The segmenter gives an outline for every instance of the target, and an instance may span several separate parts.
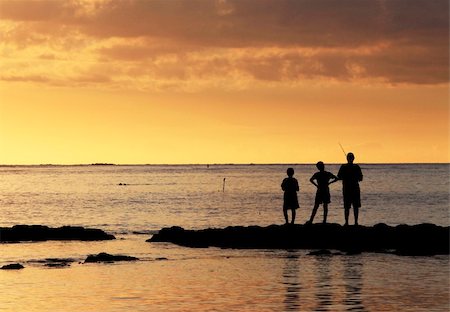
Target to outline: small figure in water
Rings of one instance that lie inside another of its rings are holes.
[[[345,221],[345,225],[348,225],[349,213],[351,206],[353,206],[355,225],[358,225],[358,221],[359,209],[361,207],[360,192],[359,184],[363,179],[361,169],[358,165],[353,163],[355,158],[354,153],[347,153],[347,164],[342,164],[338,173],[338,179],[342,180],[343,188],[344,209]]]
[[[297,179],[293,178],[294,172],[294,168],[287,168],[287,175],[289,176],[282,181],[281,187],[284,192],[284,196],[283,211],[286,224],[288,224],[288,215],[287,211],[289,208],[292,212],[292,217],[291,224],[294,224],[295,219],[296,215],[296,210],[299,206],[297,194],[297,191],[299,191],[299,187]]]
[[[316,214],[318,208],[320,204],[323,204],[323,211],[324,209],[323,218],[323,223],[326,223],[327,219],[328,209],[328,205],[331,201],[330,202],[330,197],[329,184],[336,182],[338,179],[335,175],[325,170],[325,166],[323,162],[319,161],[316,165],[319,171],[314,174],[310,179],[310,182],[316,186],[317,188],[314,207],[309,221],[307,223],[312,223]]]

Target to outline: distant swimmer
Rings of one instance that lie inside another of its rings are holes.
[[[294,224],[295,219],[296,215],[296,210],[299,206],[297,194],[297,191],[299,191],[299,185],[297,179],[293,178],[294,172],[294,168],[287,168],[287,175],[289,176],[282,181],[281,187],[284,192],[283,215],[284,213],[285,223],[288,224],[288,215],[287,211],[289,208],[292,212],[292,217],[291,224]]]
[[[323,162],[319,161],[316,166],[319,171],[314,174],[310,179],[310,182],[316,186],[317,188],[315,199],[315,203],[313,209],[310,219],[307,223],[312,223],[317,211],[320,204],[323,204],[324,213],[323,214],[323,223],[327,223],[328,205],[331,201],[329,188],[329,184],[336,182],[339,179],[335,175],[325,170],[325,166]]]
[[[348,225],[349,213],[351,206],[353,206],[354,217],[355,221],[355,225],[358,225],[358,221],[359,209],[361,207],[360,190],[359,184],[363,179],[362,171],[359,165],[353,163],[355,158],[354,153],[347,153],[347,164],[343,164],[340,168],[337,177],[342,180],[344,205],[345,225]]]

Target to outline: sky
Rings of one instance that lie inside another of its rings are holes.
[[[339,143],[361,163],[449,162],[449,2],[445,0],[173,0],[0,0],[0,164],[85,164],[102,162],[124,164],[286,163],[345,162]]]

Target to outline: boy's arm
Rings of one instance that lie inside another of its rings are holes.
[[[314,174],[310,179],[309,181],[314,185],[317,187],[318,187],[318,185],[314,180],[316,179]]]
[[[328,183],[331,184],[336,182],[340,179],[338,177],[333,174],[331,174],[331,178],[332,180]]]

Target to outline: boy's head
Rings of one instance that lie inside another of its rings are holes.
[[[354,154],[350,152],[347,154],[347,160],[349,164],[352,164],[355,158]]]
[[[291,177],[294,175],[294,169],[292,168],[288,168],[287,170],[287,174],[290,178]]]
[[[318,161],[320,162],[317,162],[316,167],[317,167],[319,171],[324,171],[325,167],[323,162],[322,161]]]

